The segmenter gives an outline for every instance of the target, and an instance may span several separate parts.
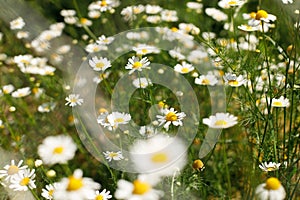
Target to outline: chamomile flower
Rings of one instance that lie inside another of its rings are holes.
[[[258,10],[255,15],[255,19],[258,20],[260,20],[266,22],[274,21],[278,18],[276,16],[269,13],[266,12],[268,11],[262,10]]]
[[[19,173],[11,178],[9,188],[13,189],[15,191],[27,191],[28,189],[32,189],[36,188],[35,181],[34,179],[36,175],[35,176],[35,171],[33,168],[32,170],[28,169],[24,169],[24,170],[17,172]]]
[[[100,188],[100,184],[93,181],[91,178],[83,177],[83,173],[81,169],[77,169],[72,173],[74,174],[70,176],[67,178],[63,178],[59,183],[58,181],[59,187],[54,190],[53,196],[55,200],[75,200],[73,199],[80,200],[85,200],[90,198],[95,192],[97,190]]]
[[[177,64],[174,66],[174,70],[177,72],[182,73],[180,74],[185,74],[190,72],[194,70],[194,67],[190,64],[184,61],[183,60],[182,64]]]
[[[222,8],[227,9],[231,7],[235,7],[243,5],[245,2],[246,1],[238,0],[222,0],[218,2],[218,5]]]
[[[130,69],[129,74],[131,74],[135,71],[142,71],[142,69],[149,68],[150,62],[147,57],[145,57],[141,59],[140,59],[137,57],[133,56],[133,57],[128,59],[128,62],[126,66],[125,65],[125,69]]]
[[[83,103],[83,99],[79,98],[80,95],[78,94],[70,94],[69,96],[64,99],[68,102],[64,104],[67,105],[69,105],[71,107],[78,106],[76,105],[81,105]]]
[[[124,158],[121,151],[114,152],[112,151],[107,151],[102,153],[104,154],[104,155],[106,159],[110,162],[113,160],[117,160],[116,161],[124,159]]]
[[[89,61],[89,65],[94,69],[92,70],[99,71],[105,71],[106,69],[111,67],[111,63],[108,59],[104,57],[104,58],[102,57],[98,58],[95,56],[96,57],[92,57]]]
[[[293,0],[282,0],[282,3],[285,4],[290,4],[288,3],[292,4],[293,2]]]
[[[234,116],[229,113],[217,113],[214,115],[212,115],[208,118],[204,118],[203,120],[203,124],[205,124],[209,126],[211,128],[228,128],[233,126],[237,124],[237,117]]]
[[[130,151],[130,157],[134,167],[139,173],[151,173],[155,174],[159,176],[173,176],[174,172],[182,169],[186,164],[186,146],[182,140],[177,137],[171,137],[162,134],[158,134],[150,138],[138,140],[131,146]]]
[[[241,31],[251,32],[259,30],[259,28],[255,26],[251,26],[247,24],[244,24],[239,26],[238,25],[238,29],[243,30]]]
[[[202,85],[208,85],[213,86],[217,84],[218,82],[218,80],[216,76],[211,72],[210,72],[206,75],[201,75],[197,78],[195,80],[195,84]]]
[[[138,55],[144,55],[154,53],[156,54],[160,52],[160,51],[157,47],[150,45],[142,44],[138,44],[137,46],[132,48],[136,53]]]
[[[166,109],[162,109],[161,111],[163,115],[158,115],[156,116],[159,122],[160,122],[159,126],[160,126],[164,124],[163,128],[164,127],[167,131],[169,128],[169,127],[171,124],[175,126],[181,126],[183,125],[182,121],[186,115],[185,114],[184,112],[180,112],[180,113],[173,108],[164,108]]]
[[[162,7],[161,7],[157,5],[153,5],[147,4],[145,7],[145,12],[148,14],[157,14],[163,10]]]
[[[12,97],[17,98],[21,98],[27,96],[31,93],[30,87],[26,87],[24,88],[20,88],[13,92],[12,92],[11,96],[12,94]]]
[[[284,187],[283,187],[278,179],[274,177],[271,177],[267,179],[266,182],[261,184],[256,188],[255,193],[259,200],[282,200],[285,198],[286,194]]]
[[[226,21],[228,18],[228,16],[224,13],[221,11],[215,8],[206,8],[205,11],[206,14],[211,17],[215,20],[219,22],[222,21]]]
[[[127,124],[131,119],[131,118],[130,114],[118,112],[113,112],[109,114],[108,112],[104,112],[99,115],[97,119],[97,122],[104,127],[109,128],[107,129],[111,131],[114,130],[121,124]]]
[[[42,143],[38,147],[38,153],[41,158],[45,164],[51,165],[59,163],[60,164],[64,164],[68,162],[66,161],[72,160],[75,155],[75,153],[77,149],[76,145],[70,136],[64,135],[59,135],[57,136],[49,136],[44,139]]]
[[[101,35],[96,42],[97,44],[102,45],[107,45],[113,42],[114,41],[114,37],[106,37],[105,35]]]
[[[19,172],[24,170],[28,168],[28,166],[26,165],[22,166],[23,162],[23,160],[20,160],[17,165],[15,162],[15,160],[11,160],[11,164],[9,165],[5,165],[3,170],[0,170],[0,179],[3,178],[5,178],[6,181],[8,181],[14,176],[18,174]]]
[[[53,110],[54,110],[54,109],[56,105],[56,103],[52,102],[49,102],[45,103],[41,104],[43,105],[38,106],[38,109],[37,107],[38,112],[45,113],[45,112],[47,113]]]
[[[263,170],[264,172],[268,172],[278,170],[281,164],[282,163],[268,162],[270,163],[265,162],[263,164],[262,162],[259,166],[259,168]]]
[[[290,104],[289,99],[288,99],[283,96],[282,95],[279,99],[275,98],[272,99],[272,105],[270,106],[275,107],[289,107]]]
[[[9,85],[4,85],[2,88],[3,95],[4,94],[10,94],[13,90],[14,92],[15,87],[11,84],[7,84]]]
[[[10,28],[11,30],[22,29],[25,25],[25,23],[22,17],[18,17],[18,18],[10,22]]]
[[[226,85],[228,85],[232,87],[238,87],[242,85],[246,84],[247,80],[242,76],[244,75],[241,75],[237,76],[236,74],[228,73],[226,73],[223,77],[224,80]]]
[[[147,137],[151,137],[157,134],[157,129],[156,129],[152,126],[141,126],[139,130],[139,133],[143,136]]]
[[[132,81],[134,82],[132,82],[135,87],[138,88],[145,88],[150,85],[152,85],[152,83],[150,79],[143,77],[139,78],[137,78]]]
[[[55,190],[59,187],[59,184],[57,183],[53,183],[55,184],[51,184],[44,186],[46,187],[42,189],[42,191],[41,196],[48,200],[52,200],[53,198],[53,194]]]
[[[107,200],[112,198],[112,195],[110,195],[110,191],[108,191],[105,189],[103,189],[100,194],[99,190],[98,192],[97,190],[94,195],[89,199],[91,200]]]
[[[127,181],[122,179],[119,180],[117,184],[117,189],[114,195],[116,199],[129,200],[158,200],[163,196],[163,192],[159,190],[154,189],[155,184],[156,180],[154,181],[150,179],[154,179],[153,178],[149,176],[143,175],[139,175],[138,179],[137,179],[132,182]]]
[[[178,21],[178,19],[177,12],[174,10],[162,10],[161,13],[161,17],[162,21],[170,22],[174,22]]]

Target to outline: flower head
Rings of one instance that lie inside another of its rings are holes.
[[[94,192],[96,193],[90,198],[93,200],[107,200],[113,197],[112,196],[111,194],[110,196],[110,191],[108,191],[105,189],[104,188],[101,192],[101,193],[98,191]]]
[[[289,99],[288,99],[283,96],[282,95],[279,99],[275,98],[272,99],[272,105],[270,106],[275,107],[289,107],[290,104]]]
[[[268,162],[270,163],[265,162],[263,164],[262,162],[259,166],[259,168],[266,172],[268,172],[278,170],[281,164],[282,163]]]
[[[59,183],[58,181],[59,187],[54,190],[53,196],[55,200],[72,200],[76,199],[79,200],[84,200],[88,199],[96,193],[94,192],[100,188],[100,184],[95,182],[90,178],[82,177],[83,173],[81,169],[76,169],[73,174],[67,178],[63,178]]]
[[[94,69],[92,70],[99,71],[105,71],[106,69],[111,67],[111,62],[107,58],[99,57],[101,58],[93,57],[89,60],[89,65]]]
[[[64,99],[68,102],[64,104],[66,105],[70,105],[68,106],[73,107],[77,105],[81,105],[83,103],[83,99],[79,98],[80,95],[78,94],[70,94],[69,96]]]
[[[143,77],[139,78],[137,78],[133,80],[133,85],[137,88],[145,88],[150,85],[152,85],[152,83],[150,79]]]
[[[10,22],[10,28],[11,30],[22,29],[25,25],[25,23],[22,17],[18,17],[18,18]]]
[[[174,126],[181,126],[183,125],[182,121],[186,115],[185,114],[184,112],[180,112],[180,113],[173,108],[164,108],[166,109],[161,109],[163,116],[161,115],[157,115],[158,121],[160,122],[159,126],[160,126],[164,124],[163,128],[164,127],[167,131],[172,123]]]
[[[146,140],[138,140],[131,146],[130,151],[130,157],[136,170],[141,173],[153,173],[159,176],[169,176],[173,175],[176,171],[180,170],[185,166],[186,162],[186,151],[185,153],[186,146],[183,141],[178,138],[174,137],[169,137],[162,134],[158,134]]]
[[[38,147],[38,153],[41,158],[45,164],[52,165],[57,163],[64,164],[68,162],[66,161],[73,159],[74,156],[77,149],[76,145],[70,136],[64,135],[59,135],[57,136],[49,136],[44,139],[42,143]]]
[[[29,167],[26,165],[22,166],[23,162],[23,160],[20,160],[17,165],[15,162],[15,160],[11,160],[11,164],[9,165],[5,165],[3,170],[0,170],[0,178],[4,178],[5,176],[5,180],[8,181],[14,176],[18,174],[21,170],[22,171]]]
[[[44,186],[46,187],[42,189],[42,194],[40,195],[49,200],[51,200],[53,199],[53,194],[55,190],[59,187],[59,184],[57,183],[53,183],[55,184],[51,184]]]
[[[228,128],[233,126],[237,124],[237,117],[228,113],[216,113],[216,115],[212,115],[208,118],[205,118],[203,119],[203,123],[207,125],[211,128]]]
[[[282,200],[285,198],[286,194],[285,190],[278,179],[274,177],[273,177],[266,179],[266,182],[261,184],[256,188],[255,193],[259,200]]]
[[[104,155],[106,159],[110,162],[113,160],[118,160],[116,161],[120,160],[124,159],[124,158],[121,151],[114,152],[112,151],[107,151],[102,153],[104,154]]]
[[[19,171],[17,175],[12,177],[10,181],[10,183],[9,188],[13,189],[15,191],[26,191],[29,189],[31,189],[36,188],[35,181],[34,179],[36,175],[35,176],[35,172],[34,168],[33,170],[27,169],[23,169],[25,170]]]
[[[182,64],[176,64],[174,68],[175,71],[181,73],[181,74],[185,74],[190,72],[194,70],[194,67],[190,64],[184,61],[183,60]]]
[[[129,74],[131,74],[135,71],[142,71],[142,69],[149,68],[150,62],[147,57],[145,57],[141,59],[138,58],[134,56],[131,58],[129,58],[127,65],[126,64],[125,69],[130,69]]]

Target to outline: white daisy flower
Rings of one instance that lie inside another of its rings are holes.
[[[130,114],[118,112],[114,112],[110,113],[104,112],[99,115],[97,119],[97,122],[101,125],[108,128],[109,131],[114,130],[121,124],[127,124],[131,119],[131,118]]]
[[[174,126],[181,126],[183,125],[182,121],[186,115],[185,114],[184,112],[180,112],[180,113],[173,108],[164,108],[166,109],[161,109],[163,116],[161,115],[157,115],[158,121],[160,122],[159,126],[160,126],[164,124],[163,128],[164,127],[167,131],[172,123]]]
[[[19,98],[27,96],[31,93],[30,87],[24,87],[26,88],[22,88],[15,90],[17,91],[12,92],[11,96],[15,98]]]
[[[52,102],[49,102],[45,103],[41,104],[43,105],[38,106],[38,109],[37,107],[38,112],[45,113],[45,112],[47,113],[53,110],[54,110],[54,109],[56,105],[56,103]]]
[[[7,84],[9,85],[4,85],[2,88],[3,95],[4,94],[9,94],[16,88],[11,84]]]
[[[293,0],[282,0],[282,3],[285,4],[290,4],[288,3],[292,4],[293,2]]]
[[[107,151],[102,153],[104,154],[104,155],[106,159],[110,162],[113,160],[118,160],[116,161],[120,160],[124,159],[124,158],[121,151],[114,152],[112,151]]]
[[[177,12],[174,10],[164,10],[160,12],[162,21],[170,22],[174,22],[178,21],[178,19]]]
[[[44,139],[42,143],[38,147],[38,153],[41,158],[45,164],[52,165],[57,163],[61,164],[65,164],[75,156],[75,153],[77,149],[76,145],[70,136],[64,135],[60,135],[56,136],[49,136]]]
[[[96,82],[94,83],[99,84],[102,80],[107,79],[111,72],[107,71],[103,73],[101,73],[97,76],[93,78],[93,82]]]
[[[69,96],[64,99],[68,102],[64,104],[67,105],[69,105],[71,107],[78,106],[76,105],[81,105],[83,103],[83,99],[79,98],[80,95],[78,94],[70,94]]]
[[[25,31],[18,31],[16,35],[17,38],[19,39],[28,38],[29,36],[29,32]]]
[[[189,23],[180,23],[179,25],[179,29],[185,32],[186,33],[190,33],[194,35],[198,35],[200,33],[200,29],[193,24]]]
[[[100,189],[100,184],[95,182],[90,178],[82,177],[83,173],[81,169],[76,169],[73,174],[67,178],[63,178],[59,183],[58,181],[59,187],[54,191],[53,196],[55,200],[75,200],[73,199],[80,200],[85,200],[90,198],[96,192],[94,191]]]
[[[268,13],[264,10],[258,10],[255,15],[255,20],[260,20],[268,23],[272,21],[274,21],[278,18],[276,16]]]
[[[185,74],[190,72],[194,70],[194,67],[190,64],[184,61],[183,60],[182,64],[177,64],[174,66],[174,70],[177,72],[182,73],[180,74]]]
[[[92,70],[99,71],[105,71],[106,69],[111,67],[111,63],[108,59],[104,57],[104,58],[102,57],[98,58],[95,56],[96,57],[92,57],[89,61],[89,65],[94,69]]]
[[[132,182],[127,181],[122,179],[118,181],[117,185],[117,189],[114,195],[116,199],[129,200],[158,200],[163,196],[163,192],[162,191],[153,189],[153,187],[157,183],[153,182],[149,176],[146,177],[145,175],[139,175],[138,179],[137,179]]]
[[[11,30],[22,29],[25,25],[25,23],[22,17],[18,17],[18,18],[10,22],[10,28]]]
[[[147,57],[145,57],[141,59],[138,58],[134,56],[133,57],[128,59],[128,62],[126,66],[125,65],[125,69],[130,69],[129,74],[131,74],[135,71],[142,71],[142,69],[147,68],[149,68],[150,62]]]
[[[101,35],[96,42],[97,44],[102,45],[107,45],[113,42],[114,41],[114,37],[106,37],[105,35]]]
[[[157,54],[161,52],[160,51],[157,47],[150,45],[142,44],[138,44],[137,46],[132,48],[133,50],[134,51],[135,51],[137,55],[144,55],[153,53]]]
[[[132,81],[134,82],[132,82],[135,87],[138,88],[145,88],[150,85],[152,85],[152,83],[150,79],[143,77],[139,78],[137,78]]]
[[[161,7],[157,5],[153,5],[147,4],[145,7],[145,12],[148,14],[157,14],[162,11],[162,7]]]
[[[282,95],[279,99],[275,98],[272,99],[272,105],[270,106],[275,107],[289,107],[290,104],[289,99],[288,99],[283,96]]]
[[[32,189],[36,188],[35,181],[34,179],[36,175],[34,169],[30,170],[31,169],[24,169],[24,170],[17,172],[19,173],[11,178],[9,188],[13,189],[15,191],[27,191],[28,189]]]
[[[108,50],[108,47],[104,45],[100,45],[95,43],[90,43],[92,44],[88,44],[85,48],[85,50],[89,53],[93,53],[98,52],[103,50],[104,51]]]
[[[195,84],[202,85],[208,85],[213,86],[217,84],[218,83],[218,79],[217,78],[212,72],[210,72],[206,75],[200,75],[198,79],[197,77],[195,80]]]
[[[174,48],[176,49],[173,49],[168,52],[170,56],[180,61],[180,60],[184,60],[185,58],[186,57],[182,54],[180,49],[178,48]]]
[[[226,21],[228,18],[228,16],[223,12],[215,8],[206,8],[205,11],[206,14],[211,17],[215,20],[219,22],[222,21]]]
[[[162,134],[158,134],[146,140],[138,140],[131,146],[130,151],[130,157],[134,167],[139,173],[152,173],[158,176],[171,176],[177,171],[182,169],[186,164],[186,146],[182,140],[177,137],[171,137]]]
[[[107,200],[112,198],[112,195],[110,195],[110,191],[108,191],[105,189],[103,189],[100,194],[99,190],[98,192],[97,190],[94,195],[89,199],[93,200]]]
[[[42,191],[41,196],[48,200],[52,200],[53,198],[53,194],[55,190],[59,187],[59,184],[57,183],[53,183],[55,184],[51,184],[44,186],[46,187],[42,189]]]
[[[285,199],[286,193],[284,187],[283,187],[278,179],[274,177],[273,177],[266,179],[266,182],[261,184],[256,188],[255,193],[259,200],[281,200]]]
[[[139,130],[139,133],[143,136],[148,137],[146,138],[151,137],[157,134],[157,129],[152,126],[141,126]]]
[[[216,113],[216,115],[212,115],[208,118],[204,118],[203,120],[203,124],[205,124],[209,126],[211,128],[220,128],[218,129],[228,128],[233,126],[237,124],[237,117],[234,116],[229,113]]]
[[[251,26],[247,24],[243,24],[243,25],[238,26],[238,29],[243,30],[241,31],[251,32],[259,30],[259,28],[254,26]]]
[[[236,76],[238,75],[230,73],[225,73],[225,76],[224,74],[223,78],[225,82],[225,84],[230,85],[232,87],[238,87],[242,85],[246,84],[247,80],[245,79],[243,75]]]
[[[268,162],[270,163],[265,162],[263,164],[262,162],[259,166],[259,168],[266,172],[268,172],[278,170],[281,164],[282,163]]]
[[[10,165],[6,165],[2,168],[4,168],[4,170],[0,170],[0,179],[5,178],[4,180],[6,181],[10,181],[11,178],[19,173],[19,172],[24,170],[28,168],[28,166],[26,165],[22,166],[23,162],[23,160],[20,160],[17,165],[14,160],[11,160],[11,164]]]
[[[218,6],[222,7],[220,8],[228,9],[228,8],[240,6],[244,4],[246,2],[242,0],[222,0],[218,2]]]
[[[196,2],[187,2],[186,5],[189,9],[196,10],[197,13],[201,13],[203,6],[203,4]]]

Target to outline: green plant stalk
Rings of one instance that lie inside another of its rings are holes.
[[[31,193],[34,197],[36,200],[40,200],[40,199],[37,194],[33,189],[27,188],[29,189]]]

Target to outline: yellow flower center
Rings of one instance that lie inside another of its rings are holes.
[[[265,188],[269,190],[275,190],[279,189],[281,185],[280,181],[276,178],[274,177],[269,178],[267,179]]]
[[[51,196],[52,198],[54,191],[53,189],[52,189],[48,191],[49,196]]]
[[[236,86],[240,83],[239,82],[235,80],[229,80],[228,83],[229,85]]]
[[[113,158],[114,157],[118,156],[118,154],[113,152],[109,154],[109,157]]]
[[[86,18],[81,18],[80,21],[82,24],[86,24],[88,21],[88,19]]]
[[[190,70],[186,67],[183,67],[181,70],[182,73],[188,73],[189,71]]]
[[[60,146],[61,147],[58,147],[54,148],[53,153],[56,154],[61,154],[63,152],[64,148]]]
[[[206,85],[210,84],[210,81],[206,78],[202,80],[202,84]]]
[[[125,122],[124,121],[124,119],[122,118],[117,118],[113,121],[119,123]]]
[[[96,68],[100,68],[100,69],[104,67],[105,66],[103,62],[99,62],[96,64]]]
[[[148,51],[149,50],[145,49],[140,50],[143,52],[141,53],[145,53],[144,54],[148,52]]]
[[[155,163],[163,163],[167,161],[168,159],[167,155],[164,153],[156,153],[158,154],[154,154],[151,158],[151,160]]]
[[[133,64],[133,68],[137,69],[138,68],[142,67],[142,63],[138,61]]]
[[[176,121],[177,119],[177,117],[175,113],[174,112],[170,112],[166,115],[165,119],[168,121]]]
[[[19,169],[17,166],[13,165],[11,165],[8,169],[7,171],[8,175],[12,175],[18,173]]]
[[[274,167],[267,167],[267,171],[273,171],[277,169]]]
[[[235,1],[229,1],[228,4],[231,5],[236,5],[238,3]]]
[[[227,125],[227,122],[224,120],[217,120],[214,125],[218,126],[222,126]]]
[[[101,1],[101,4],[100,4],[102,7],[107,6],[107,2],[105,1]]]
[[[178,30],[178,28],[174,27],[172,27],[171,30],[173,32],[177,32]]]
[[[95,198],[95,200],[103,200],[103,196],[101,195],[97,195]]]
[[[250,18],[255,19],[256,15],[256,13],[255,12],[251,12],[250,14]]]
[[[257,11],[257,12],[255,16],[255,19],[258,20],[260,20],[262,18],[267,18],[268,17],[268,13],[264,10],[261,10]]]
[[[199,160],[195,160],[193,163],[192,167],[195,169],[201,169],[205,166],[204,165],[202,161],[198,159]]]
[[[277,102],[273,102],[273,106],[278,106],[279,107],[283,106],[282,102],[276,101]]]
[[[133,194],[142,195],[149,191],[151,188],[151,187],[148,183],[137,180],[133,181],[133,184],[134,188],[132,192]]]
[[[67,191],[75,191],[79,189],[83,186],[82,178],[75,178],[74,176],[70,176],[69,178],[69,182],[67,187]]]
[[[30,178],[26,177],[22,179],[19,184],[22,186],[27,186],[29,184],[30,180]]]

